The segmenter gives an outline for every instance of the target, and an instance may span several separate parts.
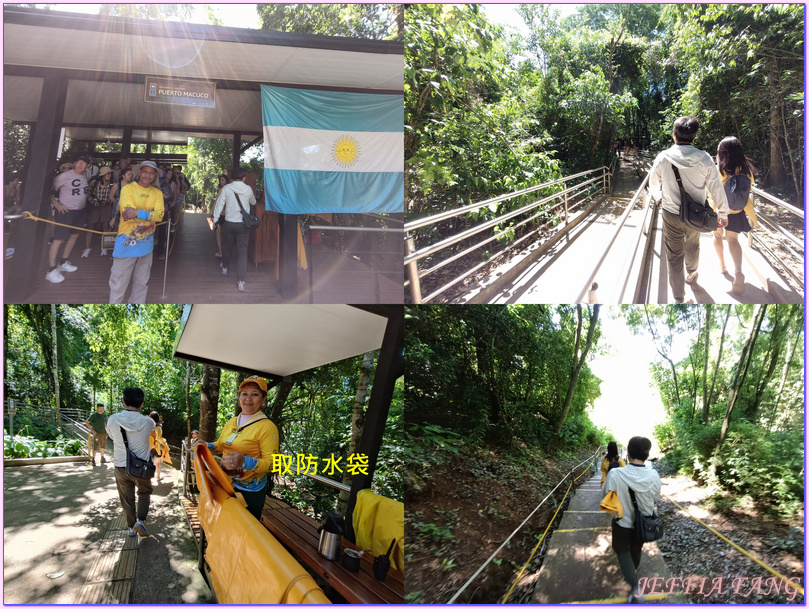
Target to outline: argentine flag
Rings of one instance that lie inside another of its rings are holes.
[[[402,213],[404,208],[404,184],[403,95],[322,91],[261,85],[265,156],[265,200],[267,210],[288,214],[339,213]]]

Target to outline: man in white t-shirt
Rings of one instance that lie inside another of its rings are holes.
[[[78,228],[85,227],[85,211],[88,186],[85,172],[90,163],[90,158],[85,155],[81,155],[76,158],[73,168],[57,175],[53,182],[53,193],[51,197],[51,202],[57,213],[55,219],[59,224],[55,228],[52,242],[49,251],[49,268],[46,279],[52,283],[59,283],[65,280],[62,272],[74,272],[79,268],[69,262],[68,258],[74,246],[79,234]],[[57,266],[57,257],[62,244],[66,240],[61,260]]]

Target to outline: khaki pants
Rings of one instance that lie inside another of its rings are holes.
[[[677,215],[662,209],[663,215],[663,233],[669,277],[669,281],[675,300],[683,301],[685,294],[685,277],[683,263],[685,261],[685,270],[690,274],[697,271],[699,263],[699,245],[700,233],[684,225]]]
[[[150,497],[153,490],[151,479],[135,477],[127,473],[125,467],[115,467],[115,479],[120,501],[126,518],[128,527],[132,528],[137,519],[146,522],[150,504]],[[137,505],[135,493],[137,487]]]
[[[112,269],[109,282],[110,288],[110,304],[119,304],[123,303],[124,296],[131,278],[132,287],[129,304],[145,304],[148,287],[147,285],[150,275],[153,253],[137,257],[114,258]]]

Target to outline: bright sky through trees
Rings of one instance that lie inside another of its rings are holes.
[[[650,370],[651,363],[660,359],[649,335],[632,335],[624,318],[613,318],[609,308],[601,318],[603,340],[610,347],[608,352],[596,354],[588,364],[593,373],[602,380],[601,395],[596,401],[589,416],[593,423],[612,432],[624,447],[631,436],[642,435],[653,441],[653,453],[657,450],[653,433],[655,425],[664,421],[666,414],[657,388],[653,386]],[[678,361],[687,355],[687,340],[676,342],[674,360]]]

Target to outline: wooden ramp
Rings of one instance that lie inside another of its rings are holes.
[[[726,243],[723,243],[725,262],[732,273],[722,273],[714,245],[713,233],[705,233],[700,236],[700,255],[697,281],[692,285],[686,285],[686,301],[690,300],[696,304],[803,304],[803,295],[793,290],[779,271],[754,247],[749,247],[747,237],[742,235],[739,240],[743,255],[742,269],[745,277],[745,291],[741,294],[731,293],[733,264]],[[674,303],[674,299],[671,291],[663,241],[661,220],[654,229],[653,238],[654,242],[650,262],[650,280],[644,291],[644,302],[660,304]]]
[[[532,604],[584,603],[626,603],[630,588],[624,579],[611,544],[611,514],[599,511],[598,507],[601,500],[601,472],[597,471],[595,475],[577,490],[557,529],[553,532],[547,552],[537,578]],[[643,545],[643,553],[638,571],[639,578],[661,577],[666,578],[670,576],[656,543],[648,543]],[[689,602],[683,597],[665,594],[647,595],[646,601],[670,604]]]

